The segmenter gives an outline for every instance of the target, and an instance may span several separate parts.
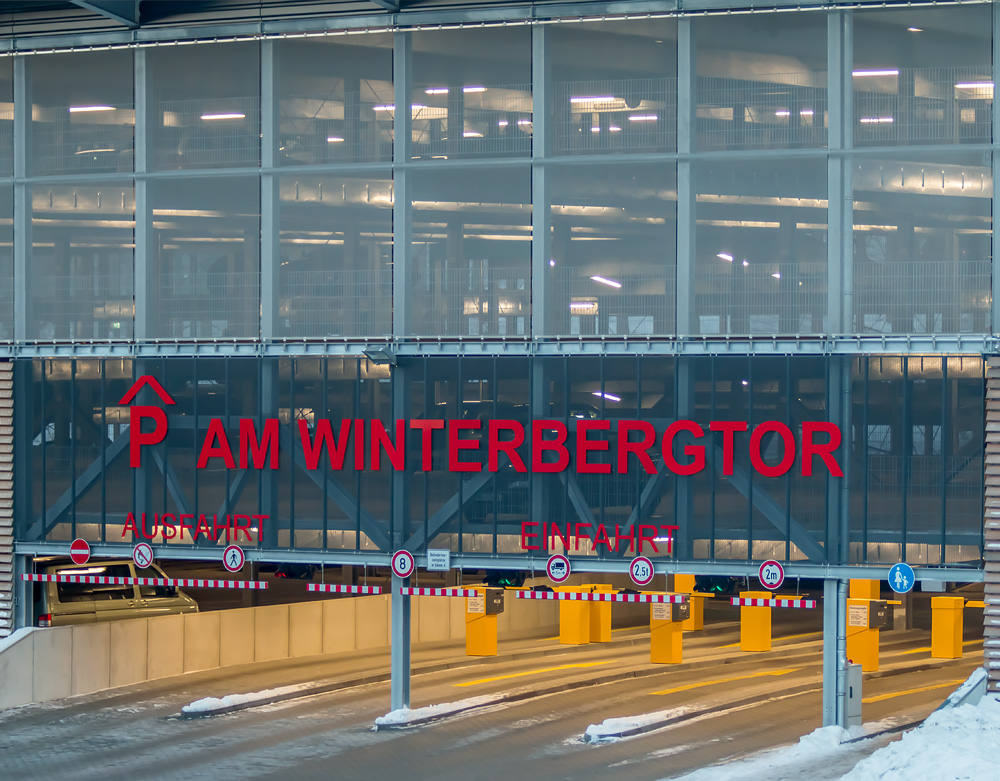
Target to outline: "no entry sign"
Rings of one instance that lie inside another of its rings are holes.
[[[91,549],[88,542],[82,539],[76,539],[71,543],[70,550],[70,556],[73,563],[79,565],[86,564],[89,560],[91,553]]]

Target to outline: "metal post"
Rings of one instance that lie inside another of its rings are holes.
[[[13,630],[32,626],[34,622],[33,589],[31,583],[22,582],[20,575],[33,572],[33,556],[14,555],[14,574],[13,590],[14,595],[13,618]]]
[[[693,557],[692,523],[693,517],[694,475],[676,477],[675,508],[675,522],[679,527],[675,544],[675,559],[690,561]],[[676,367],[677,375],[676,414],[678,419],[685,419],[694,416],[694,381],[691,364],[691,357],[678,355]]]
[[[154,278],[151,285],[151,276],[154,272],[153,265],[156,255],[153,239],[152,208],[148,191],[148,182],[145,175],[148,170],[150,143],[153,137],[150,131],[149,112],[150,77],[146,49],[136,49],[134,53],[134,130],[135,210],[133,284],[135,304],[133,328],[135,341],[142,341],[156,335],[152,330],[154,320],[151,309],[152,295],[156,288]]]
[[[28,338],[28,323],[30,319],[28,269],[32,246],[31,231],[31,214],[30,187],[21,181],[27,174],[27,166],[30,153],[30,136],[33,111],[28,70],[28,58],[15,56],[13,63],[14,69],[14,100],[15,112],[14,135],[14,249],[13,263],[14,285],[14,339],[19,342]]]
[[[264,173],[261,180],[261,220],[260,229],[261,309],[260,336],[265,342],[278,336],[279,280],[280,258],[279,224],[280,202],[280,181],[278,176],[272,173]],[[275,152],[278,145],[278,111],[275,89],[274,41],[262,41],[261,47],[261,167],[264,172],[272,171],[275,167]]]
[[[843,713],[838,707],[838,657],[837,653],[838,603],[838,579],[824,579],[823,621],[823,659],[822,663],[823,681],[823,726],[841,725],[843,721]]]
[[[408,584],[408,579],[402,579],[393,574],[391,584],[392,589],[391,600],[391,661],[390,706],[391,710],[410,707],[410,653],[411,597],[400,594],[400,589]]]
[[[836,702],[837,726],[846,727],[847,685],[847,660],[846,637],[847,601],[849,580],[841,579],[837,583],[836,610],[837,611],[836,622]]]
[[[537,25],[532,28],[532,84],[534,109],[532,115],[532,229],[531,320],[530,333],[533,338],[556,332],[560,327],[559,322],[549,322],[546,315],[549,310],[547,299],[552,295],[550,284],[563,270],[549,266],[552,255],[552,236],[548,184],[544,160],[551,155],[551,142],[552,134],[548,108],[550,100],[551,72],[547,55],[548,26]]]
[[[393,129],[393,245],[392,249],[393,269],[392,281],[393,293],[392,320],[392,333],[398,337],[408,333],[408,315],[412,229],[412,211],[409,192],[407,167],[411,157],[412,135],[411,97],[412,87],[412,41],[410,32],[399,30],[393,33],[393,92],[394,96]]]
[[[991,235],[992,251],[992,285],[991,332],[995,334],[1000,333],[1000,307],[997,303],[1000,299],[1000,274],[998,254],[1000,250],[1000,236],[995,229]],[[1000,181],[1000,156],[997,151],[1000,146],[1000,134],[993,132],[992,182]],[[995,2],[992,6],[992,30],[994,42],[1000,41],[1000,7]],[[1000,100],[994,99],[992,103],[992,128],[1000,128]],[[992,52],[993,74],[1000,73],[1000,46],[994,44]],[[992,224],[996,226],[1000,217],[1000,199],[992,198]]]
[[[845,152],[853,147],[853,101],[851,70],[853,57],[852,42],[852,17],[850,11],[831,11],[827,17],[828,91],[828,147],[831,153],[828,157],[828,295],[827,304],[828,320],[826,334],[842,334],[855,332],[853,295],[852,192],[851,157]]]
[[[699,331],[695,324],[696,312],[695,291],[695,190],[692,178],[692,164],[688,156],[695,150],[695,124],[697,100],[695,93],[696,71],[694,35],[691,18],[680,18],[678,22],[678,60],[677,64],[678,82],[678,124],[677,147],[679,158],[677,166],[676,321],[675,331],[676,335],[690,335]]]

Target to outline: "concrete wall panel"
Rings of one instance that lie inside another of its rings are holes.
[[[336,653],[354,650],[356,646],[356,611],[360,598],[330,600],[322,603],[323,609],[323,624],[322,653]]]
[[[465,627],[466,599],[462,598],[447,599],[447,602],[450,616],[449,627],[449,639],[465,639]]]
[[[256,608],[254,632],[255,661],[271,661],[289,658],[289,605],[275,605]]]
[[[34,633],[33,700],[39,702],[70,696],[72,692],[72,626],[51,628]]]
[[[440,642],[450,639],[451,616],[452,608],[450,603],[457,602],[464,604],[464,599],[435,597],[418,597],[414,600],[419,603],[420,609],[418,618],[414,620],[411,626],[416,626],[415,641],[420,642]]]
[[[183,668],[185,672],[213,669],[220,667],[221,652],[220,611],[184,614],[184,645]]]
[[[184,649],[184,615],[178,614],[147,619],[147,675],[150,680],[183,673]]]
[[[389,646],[390,612],[390,595],[379,595],[374,596],[359,597],[356,613],[356,648],[361,649]]]
[[[110,684],[110,626],[112,622],[103,622],[72,627],[73,650],[72,655],[72,690],[74,694],[88,693],[108,688]]]
[[[145,681],[147,677],[147,645],[148,619],[135,619],[110,623],[110,687],[129,685]]]
[[[254,608],[241,609],[220,611],[220,667],[226,667],[250,663],[255,660],[255,621],[256,613]]]
[[[306,602],[289,605],[289,656],[296,657],[321,654],[323,650],[323,602]]]
[[[0,709],[8,708],[32,702],[33,694],[34,636],[38,632],[24,632],[22,637],[8,645],[0,654]]]

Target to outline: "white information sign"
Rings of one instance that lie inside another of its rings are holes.
[[[848,626],[853,627],[868,627],[868,613],[869,609],[868,605],[848,605]]]
[[[427,571],[449,571],[451,567],[450,559],[451,551],[447,549],[427,549]]]
[[[662,621],[670,621],[672,617],[672,604],[668,603],[653,603],[651,612],[653,620]]]
[[[471,614],[485,614],[485,594],[478,594],[476,595],[467,597],[467,612]]]

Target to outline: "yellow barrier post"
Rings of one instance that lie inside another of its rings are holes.
[[[879,629],[869,628],[869,614],[873,600],[866,598],[848,598],[847,604],[846,651],[848,660],[854,663],[861,664],[863,672],[873,672],[879,670]]]
[[[963,628],[965,600],[961,597],[940,596],[931,598],[932,616],[932,639],[931,658],[958,659],[963,656]]]
[[[683,636],[682,621],[672,621],[672,612],[677,606],[670,604],[652,603],[650,616],[650,662],[654,664],[678,664],[682,662],[683,650]]]
[[[878,600],[880,597],[881,581],[875,580],[871,580],[851,579],[849,583],[849,598],[854,599],[859,599]]]
[[[591,603],[586,601],[568,600],[559,600],[560,625],[559,640],[560,644],[570,644],[575,645],[588,644],[591,640]],[[555,589],[558,591],[581,591],[586,590],[584,586],[566,586]]]
[[[611,642],[612,602],[595,601],[590,603],[590,642]],[[599,593],[608,593],[616,591],[610,584],[598,584],[590,588]]]
[[[497,629],[498,615],[487,615],[485,604],[485,589],[476,589],[478,593],[475,597],[466,597],[466,612],[465,616],[466,630],[466,652],[468,656],[496,656],[498,651],[498,633]]]
[[[682,622],[682,629],[686,631],[699,630],[703,629],[704,623],[704,598],[695,592],[695,576],[686,574],[674,574],[674,592],[688,595],[690,606],[690,617]]]
[[[759,652],[771,650],[771,607],[743,606],[740,611],[740,651],[745,652]],[[764,599],[771,600],[773,596],[771,592],[748,591],[739,593],[740,599]]]

